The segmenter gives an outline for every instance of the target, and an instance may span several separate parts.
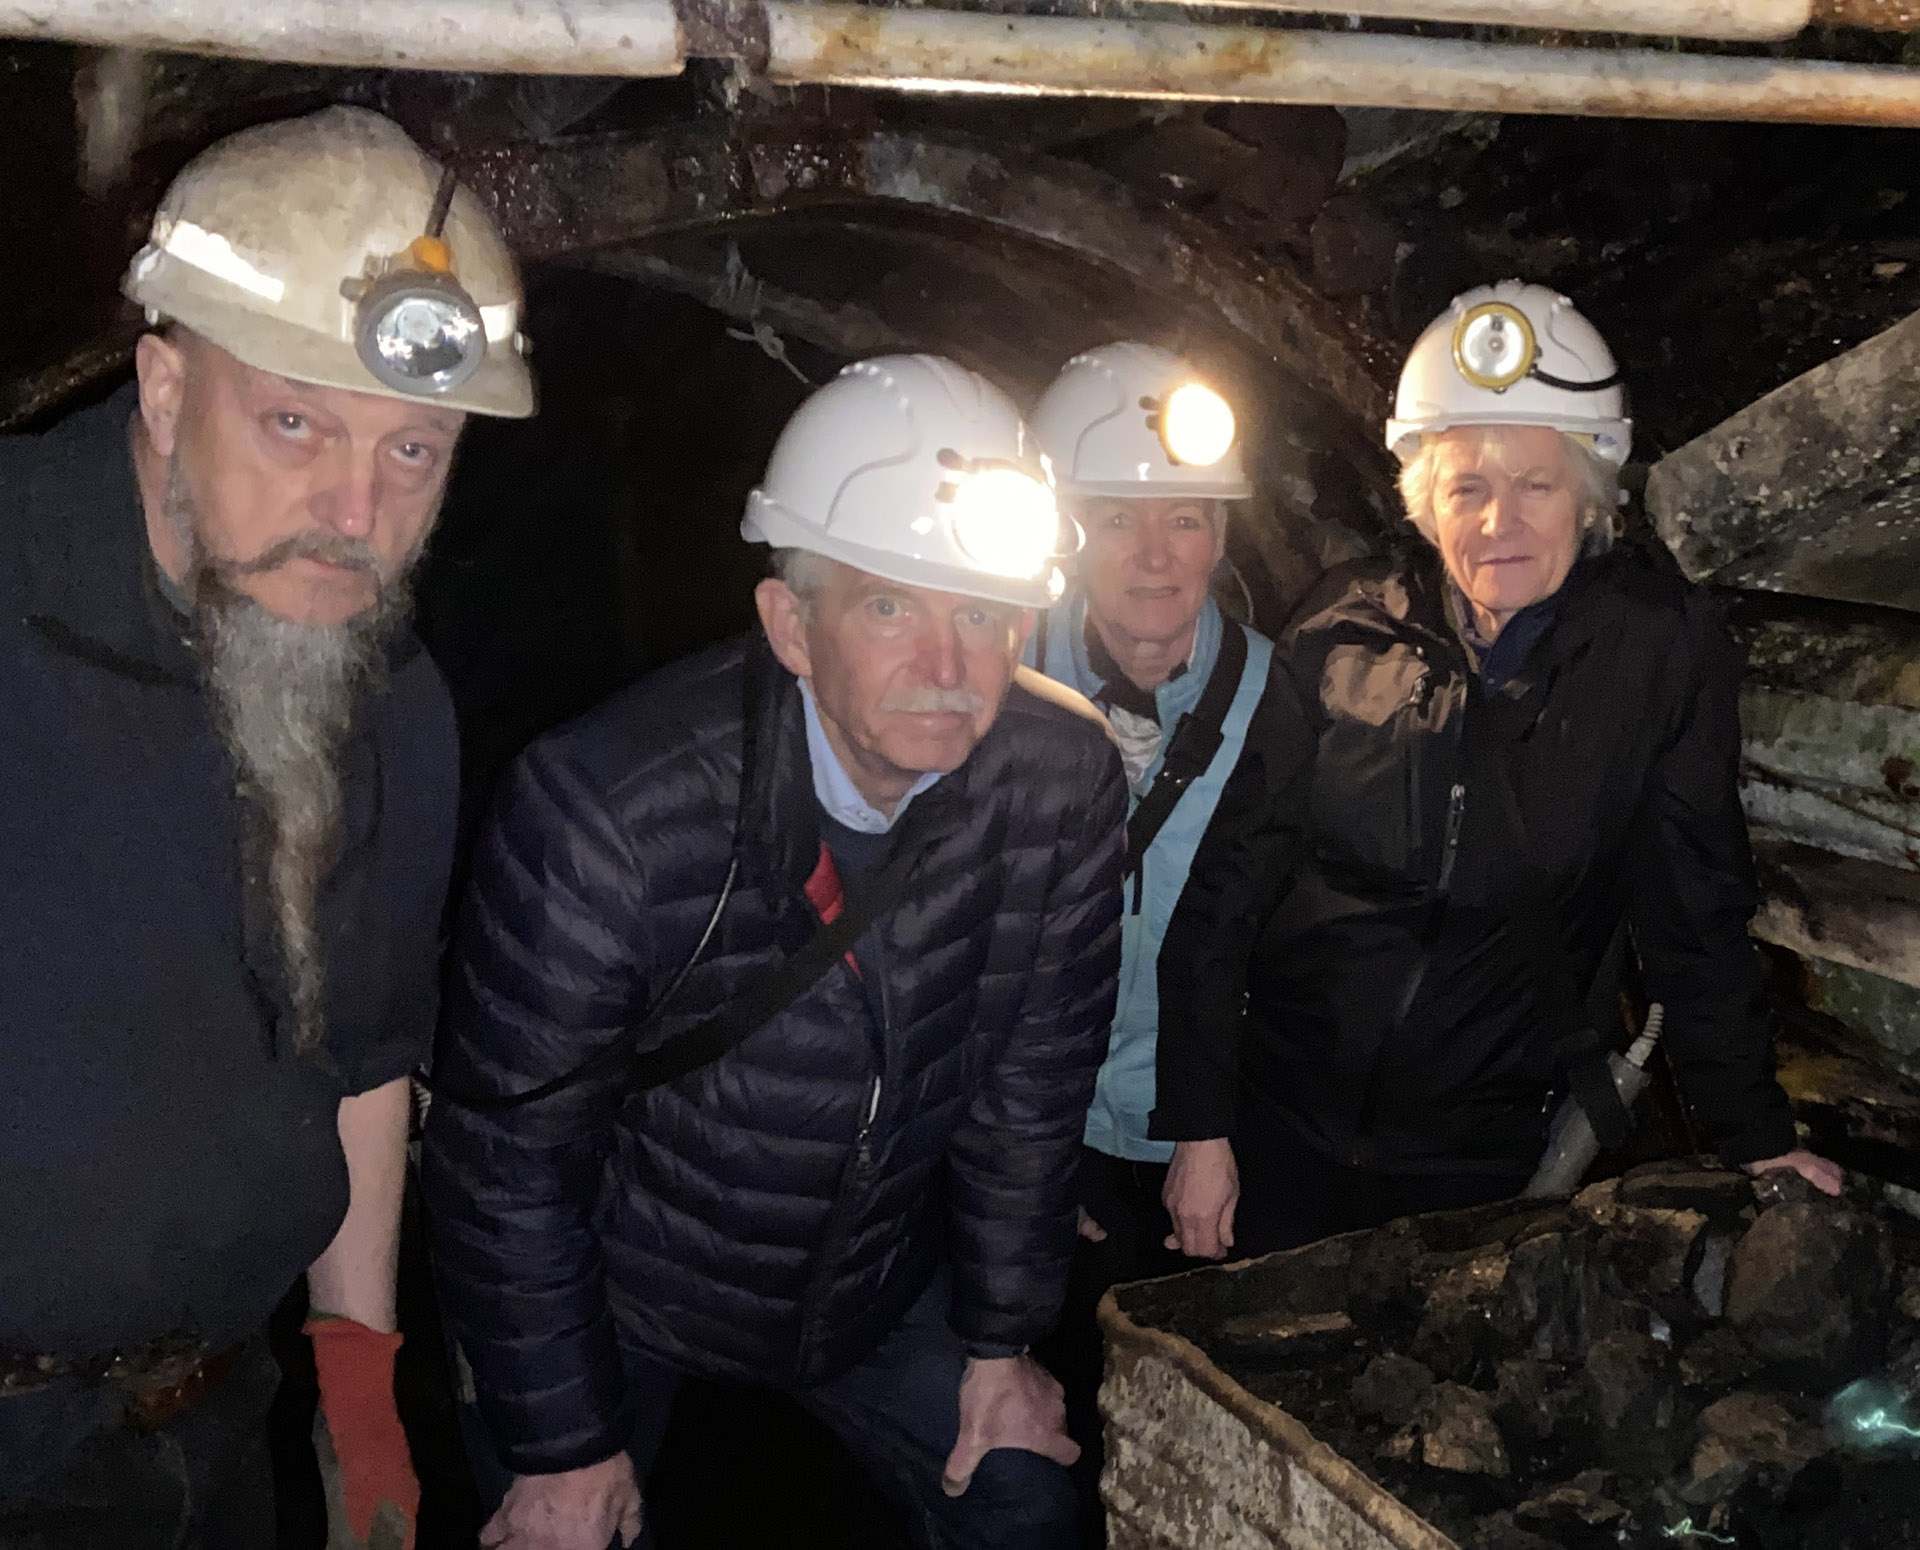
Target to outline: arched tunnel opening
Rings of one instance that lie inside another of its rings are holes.
[[[462,733],[464,827],[482,820],[499,774],[532,737],[591,708],[626,683],[756,625],[751,591],[766,569],[764,550],[740,538],[739,517],[787,417],[851,358],[923,350],[976,366],[1031,407],[1057,367],[1079,351],[1120,338],[1146,338],[1201,358],[1235,386],[1263,490],[1237,514],[1214,593],[1228,615],[1274,630],[1324,566],[1362,551],[1385,524],[1384,465],[1359,417],[1301,378],[1259,369],[1258,344],[1207,296],[1157,290],[1094,253],[1063,247],[986,219],[871,198],[760,216],[709,230],[603,243],[545,260],[530,279],[527,330],[536,341],[542,412],[529,422],[477,422],[470,428],[417,589],[417,627],[452,687]],[[856,1550],[909,1543],[904,1521],[828,1429],[781,1395],[691,1385],[680,1397],[650,1504],[662,1545],[797,1544]],[[457,1460],[449,1462],[448,1543],[464,1532]],[[1144,246],[1156,233],[1141,219],[1124,236]]]
[[[0,307],[18,321],[0,347],[0,424],[40,431],[123,383],[139,319],[111,293],[166,179],[219,133],[335,100],[379,106],[461,171],[524,262],[539,415],[470,425],[415,589],[414,624],[452,692],[460,733],[462,858],[503,773],[528,743],[658,669],[755,627],[752,593],[767,564],[738,523],[780,429],[808,395],[853,360],[904,351],[943,354],[1000,382],[1026,410],[1076,352],[1122,338],[1162,343],[1201,365],[1237,407],[1256,494],[1236,510],[1213,591],[1224,612],[1274,636],[1327,569],[1382,548],[1401,526],[1394,467],[1380,439],[1400,358],[1457,291],[1518,275],[1570,293],[1613,343],[1633,392],[1637,443],[1620,524],[1720,592],[1748,653],[1746,792],[1765,898],[1757,930],[1784,1007],[1783,1066],[1803,1127],[1826,1150],[1911,1192],[1920,1182],[1920,904],[1911,813],[1920,754],[1920,561],[1906,546],[1920,474],[1914,400],[1887,381],[1847,389],[1909,416],[1831,448],[1801,421],[1766,421],[1765,397],[1920,316],[1920,131],[1112,101],[905,100],[840,88],[739,90],[719,70],[643,84],[293,67],[142,54],[132,89],[110,54],[23,43],[5,51],[19,87],[0,108],[13,127],[0,180],[33,194],[1,211]],[[663,1550],[754,1544],[879,1550],[911,1543],[902,1520],[826,1430],[786,1399],[713,1387],[683,1392],[650,1506]],[[479,1525],[416,1221],[404,1259],[402,1384],[426,1495],[420,1545],[468,1546]],[[1731,533],[1659,483],[1722,473],[1768,435],[1807,435],[1841,475],[1772,508]],[[323,1544],[320,1486],[305,1449],[314,1401],[292,1307],[282,1310],[281,1544]],[[1639,1142],[1610,1167],[1701,1149],[1669,1081]],[[134,128],[103,147],[107,107],[131,92]]]

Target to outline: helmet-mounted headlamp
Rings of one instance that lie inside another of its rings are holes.
[[[388,259],[376,275],[342,282],[342,294],[357,304],[354,344],[361,363],[384,386],[411,396],[429,397],[455,390],[471,378],[485,359],[487,343],[485,326],[479,309],[454,275],[450,251],[442,235],[457,183],[453,168],[444,169],[425,230],[404,252]]]
[[[1234,413],[1224,398],[1202,382],[1191,380],[1182,383],[1162,398],[1143,397],[1139,406],[1148,412],[1150,426],[1158,436],[1171,463],[1205,469],[1221,462],[1233,445],[1238,430]]]
[[[1528,376],[1552,388],[1574,392],[1598,392],[1617,386],[1621,380],[1618,371],[1598,381],[1577,382],[1551,375],[1539,369],[1539,344],[1532,322],[1520,308],[1502,300],[1484,302],[1464,312],[1455,324],[1452,342],[1453,361],[1461,376],[1472,386],[1500,394]]]
[[[947,507],[956,545],[985,572],[1006,578],[1029,579],[1041,576],[1053,563],[1078,549],[1078,528],[1063,520],[1051,488],[1026,469],[1012,463],[990,459],[971,459],[950,448],[941,448],[935,458],[947,475],[935,491],[935,499]]]

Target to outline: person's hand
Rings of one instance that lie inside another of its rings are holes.
[[[321,1448],[322,1479],[328,1486],[330,1517],[342,1516],[355,1545],[397,1545],[400,1550],[413,1550],[421,1492],[396,1404],[394,1381],[395,1356],[404,1338],[399,1333],[376,1330],[351,1318],[315,1315],[302,1326],[312,1341],[327,1448]],[[383,1524],[376,1542],[375,1523]]]
[[[1084,1207],[1076,1207],[1076,1229],[1078,1236],[1090,1242],[1097,1243],[1106,1241],[1108,1234],[1106,1230],[1090,1216]]]
[[[1840,1166],[1806,1149],[1797,1149],[1780,1156],[1743,1165],[1748,1173],[1757,1177],[1770,1172],[1793,1171],[1827,1195],[1838,1196],[1842,1191],[1844,1172]]]
[[[621,1545],[637,1544],[642,1524],[642,1497],[629,1455],[623,1451],[597,1464],[556,1474],[516,1476],[497,1512],[480,1533],[479,1544],[485,1550],[606,1550],[618,1534]]]
[[[1164,1247],[1198,1258],[1221,1259],[1234,1244],[1234,1219],[1239,1191],[1237,1167],[1228,1139],[1177,1142],[1161,1196],[1174,1226]]]
[[[1077,1461],[1081,1449],[1066,1435],[1064,1395],[1060,1384],[1030,1356],[1009,1358],[973,1358],[968,1361],[959,1387],[959,1438],[943,1468],[941,1486],[947,1496],[957,1497],[965,1493],[982,1458],[995,1448],[1017,1448],[1036,1453],[1066,1467]]]

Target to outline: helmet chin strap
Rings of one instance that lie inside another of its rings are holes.
[[[1530,369],[1527,375],[1551,388],[1574,392],[1599,392],[1620,385],[1623,379],[1619,371],[1601,380],[1590,382],[1578,382],[1557,377],[1540,370],[1537,365]]]

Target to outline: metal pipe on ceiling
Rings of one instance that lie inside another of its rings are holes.
[[[1821,24],[1889,32],[1920,32],[1920,0],[1812,0],[1812,20]]]
[[[1616,117],[1793,122],[1920,127],[1920,70],[1811,61],[1604,48],[1553,48],[1386,35],[900,9],[798,0],[762,0],[767,27],[766,75],[777,83],[863,86],[922,92],[1260,102]]]
[[[1331,31],[1014,15],[784,0],[266,0],[0,0],[0,36],[35,37],[123,48],[195,52],[331,66],[641,77],[677,75],[689,57],[736,58],[778,83],[853,85],[912,92],[1306,103],[1484,112],[1920,126],[1920,70],[1800,60],[1609,48],[1561,48]],[[1813,0],[1888,15],[1919,0]]]
[[[560,0],[529,4],[522,0],[0,0],[0,36],[338,67],[641,77],[678,75],[687,59],[683,34],[673,0]]]
[[[1793,37],[1815,20],[1816,0],[1337,0],[1338,11],[1372,19],[1430,22],[1540,30],[1630,34],[1750,42],[1780,41]],[[1174,0],[1178,3],[1273,12],[1318,13],[1328,10],[1328,0]],[[1817,0],[1818,4],[1855,6],[1900,5],[1903,0]]]
[[[1689,38],[1730,42],[1782,42],[1816,24],[1885,32],[1920,33],[1920,0],[1336,0],[1339,13],[1377,20],[1409,21],[1561,32],[1565,31]],[[1264,12],[1325,13],[1331,0],[1170,0],[1170,3]]]

